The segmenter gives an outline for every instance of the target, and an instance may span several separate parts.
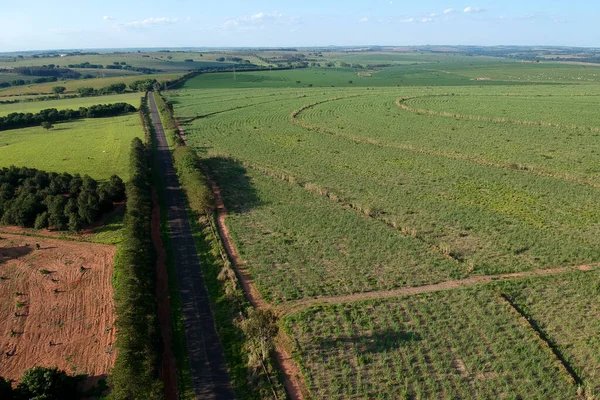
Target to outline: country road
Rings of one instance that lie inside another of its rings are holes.
[[[157,141],[157,154],[162,182],[165,192],[169,228],[173,248],[180,294],[183,310],[185,331],[194,389],[197,399],[233,399],[234,397],[224,358],[223,350],[216,331],[215,323],[188,219],[183,194],[178,181],[164,131],[152,93],[148,95],[150,111]]]

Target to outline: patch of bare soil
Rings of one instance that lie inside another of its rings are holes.
[[[166,253],[161,236],[160,225],[160,207],[157,200],[156,191],[152,188],[152,217],[151,224],[152,240],[157,252],[157,260],[156,264],[157,274],[157,283],[156,287],[158,308],[158,317],[162,338],[163,349],[159,374],[164,383],[165,395],[165,400],[177,400],[178,396],[176,360],[172,350],[172,338],[173,338],[170,300],[168,282],[168,273],[166,261]]]
[[[112,280],[115,246],[85,243],[1,233],[0,238],[0,376],[15,380],[21,377],[24,371],[35,366],[57,367],[73,375],[86,373],[89,377],[86,387],[106,376],[114,364],[116,353],[114,343],[116,338]]]

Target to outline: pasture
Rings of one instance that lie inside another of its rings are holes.
[[[593,347],[597,345],[597,272],[587,272],[600,264],[600,215],[597,204],[600,187],[597,70],[576,65],[520,63],[498,59],[457,56],[444,63],[433,57],[402,64],[401,56],[390,61],[398,64],[360,77],[355,69],[313,69],[236,73],[204,74],[189,80],[178,89],[166,93],[190,143],[221,190],[229,215],[226,221],[239,253],[261,294],[280,312],[304,378],[313,398],[528,398],[563,399],[596,394],[600,384]],[[444,291],[383,300],[363,300],[407,288]],[[501,274],[510,281],[454,290],[456,280],[481,278],[492,283]],[[339,54],[339,58],[358,60],[364,56]],[[556,276],[539,277],[549,270]]]
[[[116,174],[126,182],[129,178],[128,164],[130,145],[133,138],[143,136],[143,131],[138,114],[133,114],[125,116],[93,119],[85,119],[62,123],[56,123],[54,129],[46,130],[41,127],[33,127],[0,132],[0,167],[13,165],[30,167],[55,172],[66,172],[73,174],[89,175],[95,179],[102,180],[108,179],[111,175]]]
[[[139,109],[142,93],[127,93],[125,94],[76,98],[42,101],[35,101],[21,102],[9,104],[0,104],[0,117],[16,112],[19,113],[37,113],[44,109],[54,108],[58,110],[72,109],[76,110],[82,107],[88,107],[99,104],[113,104],[122,102],[130,104]]]

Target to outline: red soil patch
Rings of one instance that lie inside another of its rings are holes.
[[[101,378],[105,378],[115,362],[116,352],[113,346],[116,336],[112,280],[115,246],[65,241],[45,238],[38,238],[2,233],[0,242],[0,376],[15,380],[21,377],[24,371],[35,366],[57,367],[73,375],[84,373],[88,375],[87,388]]]
[[[156,264],[157,274],[157,284],[156,288],[158,307],[158,316],[163,344],[163,349],[159,374],[164,383],[166,400],[178,400],[178,395],[176,365],[176,360],[172,351],[172,339],[173,335],[171,317],[170,312],[171,308],[170,303],[168,281],[168,272],[166,262],[166,252],[164,248],[160,230],[160,208],[157,200],[156,191],[152,188],[152,214],[151,227],[153,243],[157,251],[157,260]]]

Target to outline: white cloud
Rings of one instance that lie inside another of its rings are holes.
[[[137,28],[142,28],[160,25],[174,24],[182,21],[178,18],[158,17],[153,17],[138,21],[128,22],[120,25],[124,27]]]
[[[443,14],[448,15],[448,14],[452,14],[455,10],[451,8],[449,8],[445,10],[444,9]]]
[[[435,13],[431,13],[430,12],[429,17],[433,17],[432,18],[437,16],[438,15],[434,12]]]
[[[468,6],[462,11],[465,13],[480,13],[486,11],[485,9],[474,7]]]
[[[361,23],[365,23],[369,21],[369,18],[365,17],[362,18],[358,20],[360,21],[357,22]]]
[[[423,23],[428,23],[433,21],[433,19],[431,18],[422,18],[421,21]]]
[[[411,23],[415,22],[415,18],[411,18],[413,17],[409,18],[403,19],[398,22],[402,23]]]
[[[267,13],[259,12],[259,13],[227,19],[222,26],[222,29],[227,30],[239,30],[262,29],[269,25],[282,25],[286,24],[289,25],[297,22],[296,18],[287,16],[278,12]]]
[[[106,21],[111,21],[116,19],[110,16],[103,16],[103,20]]]

